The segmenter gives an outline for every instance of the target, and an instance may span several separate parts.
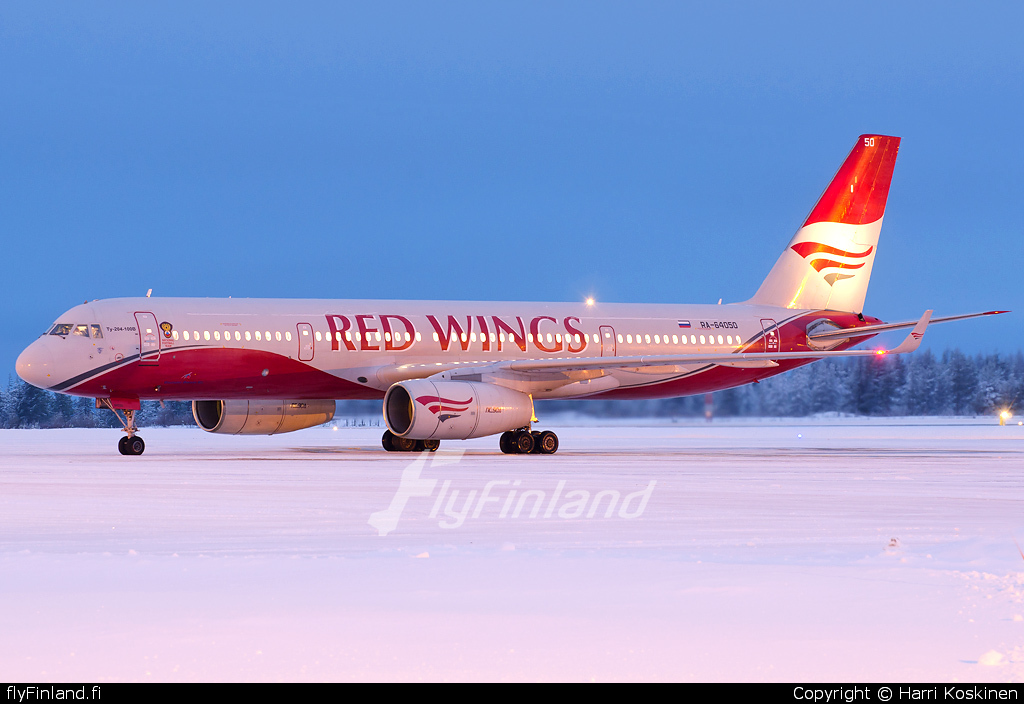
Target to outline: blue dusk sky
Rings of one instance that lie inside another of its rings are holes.
[[[1024,3],[724,3],[564,2],[246,3],[6,2],[0,7],[0,227],[4,332],[0,360],[12,375],[16,355],[66,309],[86,299],[136,295],[191,296],[541,300],[706,303],[750,298],[861,132],[899,135],[902,140],[865,312],[889,320],[1006,308],[1022,311],[1024,156]],[[937,326],[925,338],[934,350],[1013,353],[1024,347],[1020,312],[994,319]]]

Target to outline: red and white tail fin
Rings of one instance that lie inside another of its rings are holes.
[[[881,135],[862,135],[753,298],[747,302],[799,309],[829,309],[862,312],[899,145],[901,138]]]

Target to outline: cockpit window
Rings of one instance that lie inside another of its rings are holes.
[[[49,333],[51,335],[56,335],[65,336],[70,334],[72,329],[74,328],[74,324],[58,323],[53,326]]]
[[[88,337],[89,335],[89,326],[86,324],[79,324],[74,327],[72,335]]]
[[[97,324],[93,324],[90,326],[91,330],[91,335],[93,339],[102,339],[103,337],[102,333],[101,326]]]

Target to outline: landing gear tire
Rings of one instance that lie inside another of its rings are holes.
[[[393,452],[397,450],[394,446],[393,441],[395,437],[390,430],[386,430],[383,434],[382,439],[382,445],[385,450],[389,452]]]
[[[121,454],[126,455],[137,456],[143,454],[145,448],[145,444],[142,438],[138,436],[124,437],[118,442],[118,447]]]
[[[434,439],[423,440],[424,449],[431,452],[436,452],[440,444],[440,440]]]
[[[517,452],[513,443],[514,433],[511,431],[506,431],[501,434],[499,438],[499,447],[502,453],[509,454],[514,454]]]
[[[393,441],[393,444],[397,451],[404,452],[412,452],[421,449],[417,447],[418,443],[421,442],[413,439],[396,436]]]
[[[535,445],[535,441],[531,432],[527,431],[521,431],[516,433],[513,439],[513,443],[515,450],[518,454],[530,454],[534,449]]]
[[[537,449],[536,451],[542,454],[553,454],[557,451],[559,444],[557,436],[553,431],[542,431],[537,444]]]

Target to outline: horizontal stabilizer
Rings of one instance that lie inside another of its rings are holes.
[[[906,321],[898,323],[890,323],[835,330],[809,335],[809,339],[816,341],[834,339],[846,339],[874,335],[885,332],[913,327],[920,321]],[[988,311],[984,312],[943,317],[932,319],[929,324],[933,324],[1007,313],[1011,311]]]

